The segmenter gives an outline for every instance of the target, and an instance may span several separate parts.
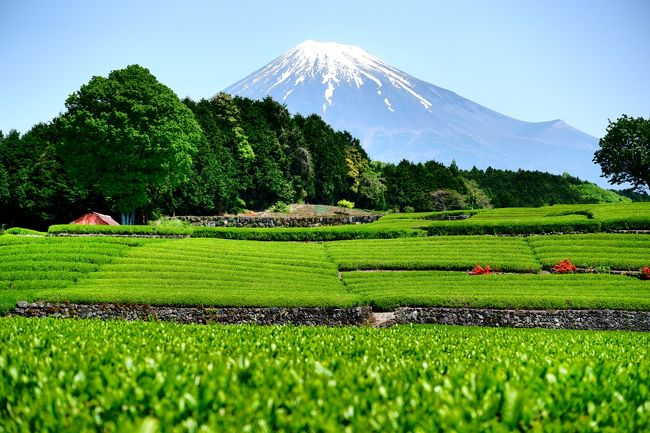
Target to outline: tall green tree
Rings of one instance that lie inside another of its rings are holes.
[[[286,146],[280,141],[285,121],[281,118],[286,115],[288,120],[288,113],[281,105],[269,98],[259,101],[243,98],[234,98],[240,110],[243,129],[246,133],[251,146],[255,155],[255,159],[249,166],[248,172],[252,178],[252,182],[248,187],[243,197],[246,203],[254,208],[266,208],[278,201],[292,202],[295,197],[295,192],[290,178],[289,163]]]
[[[593,161],[601,165],[602,177],[608,178],[614,184],[630,183],[638,191],[645,189],[650,190],[650,119],[630,117],[623,115],[614,122],[609,121],[605,136],[599,140],[600,149],[595,152]]]
[[[0,192],[1,222],[9,225],[45,229],[49,224],[68,222],[80,213],[86,211],[87,193],[77,188],[72,180],[63,169],[60,157],[56,153],[55,144],[60,138],[57,120],[49,123],[39,123],[22,136],[15,131],[11,131],[0,143]]]
[[[164,195],[187,180],[191,170],[192,157],[202,137],[202,131],[193,114],[179,99],[171,89],[161,83],[146,69],[138,65],[133,65],[112,72],[107,77],[95,76],[65,101],[67,110],[61,118],[63,136],[59,148],[66,169],[76,181],[93,191],[100,193],[122,214],[122,223],[134,224],[136,210],[148,205],[152,197]]]
[[[221,214],[236,207],[239,196],[250,182],[245,172],[254,158],[254,154],[246,136],[242,136],[238,109],[230,95],[220,94],[209,100],[203,99],[196,103],[188,99],[183,101],[193,112],[204,132],[204,138],[198,145],[198,151],[193,160],[193,168],[190,181],[180,187],[179,195],[182,201],[181,211],[198,214]]]

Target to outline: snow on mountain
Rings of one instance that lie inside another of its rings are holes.
[[[387,64],[359,47],[334,43],[323,43],[307,40],[247,77],[225,89],[226,93],[259,99],[269,96],[285,104],[291,112],[306,115],[317,113],[336,129],[347,130],[360,139],[372,159],[394,162],[404,159],[423,161],[432,159],[449,164],[454,159],[462,168],[488,168],[541,170],[556,173],[567,172],[605,186],[598,167],[591,162],[598,140],[558,120],[543,122],[526,122],[509,117],[484,107],[450,91],[425,82]]]

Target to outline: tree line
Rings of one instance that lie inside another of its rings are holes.
[[[49,122],[37,124],[24,134],[14,131],[0,134],[0,224],[43,229],[53,223],[65,223],[90,210],[121,215],[124,223],[140,223],[164,214],[219,214],[264,209],[280,202],[334,204],[343,199],[354,202],[357,207],[378,210],[422,211],[497,206],[538,206],[559,203],[601,202],[621,200],[621,196],[567,175],[559,176],[541,172],[496,170],[461,170],[453,162],[449,167],[435,161],[416,163],[404,160],[397,164],[371,161],[358,140],[345,131],[336,131],[317,115],[291,115],[285,106],[270,98],[255,100],[220,93],[213,98],[194,101],[188,98],[181,100],[146,69],[135,65],[109,73],[109,77],[94,77],[67,99],[65,112]]]

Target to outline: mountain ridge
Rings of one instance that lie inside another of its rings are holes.
[[[373,159],[394,162],[404,159],[415,161],[436,160],[447,164],[454,160],[462,167],[540,170],[555,173],[567,172],[593,182],[606,184],[599,176],[601,170],[591,161],[599,140],[557,119],[541,122],[527,122],[497,112],[451,91],[419,79],[390,65],[359,47],[330,42],[324,43],[307,40],[225,89],[226,93],[258,99],[269,96],[285,104],[291,112],[306,115],[316,113],[337,129],[347,130],[357,137]]]

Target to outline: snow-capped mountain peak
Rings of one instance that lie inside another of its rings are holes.
[[[539,170],[559,173],[566,172],[603,184],[599,176],[600,170],[592,163],[593,153],[597,147],[597,139],[579,131],[559,120],[547,122],[526,122],[498,113],[450,91],[418,79],[394,67],[359,47],[331,42],[326,43],[306,40],[247,77],[225,89],[227,93],[258,99],[270,96],[286,105],[291,112],[306,115],[317,113],[336,129],[347,130],[357,137],[373,159],[395,162],[405,158],[415,161],[436,160],[445,163],[455,160],[460,167],[498,168]]]
[[[337,87],[344,84],[359,88],[367,84],[376,88],[377,95],[382,95],[382,87],[389,86],[399,88],[407,92],[427,110],[433,105],[423,96],[417,93],[408,76],[393,68],[360,47],[330,42],[318,42],[311,40],[306,40],[288,51],[259,71],[250,83],[245,79],[228,88],[237,93],[244,92],[254,85],[263,86],[265,92],[272,92],[276,89],[300,85],[306,82],[314,82],[322,84],[323,101],[322,110],[324,112],[332,105],[334,93]],[[386,111],[395,111],[388,97],[383,97]],[[282,95],[280,100],[285,101],[294,92],[290,87]]]

